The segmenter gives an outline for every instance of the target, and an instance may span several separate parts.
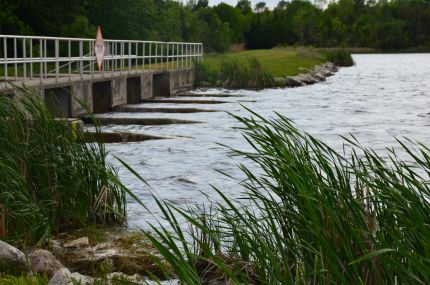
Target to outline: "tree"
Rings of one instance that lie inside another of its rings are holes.
[[[249,0],[239,0],[236,6],[242,13],[242,14],[246,16],[252,14],[252,10],[251,3]]]
[[[264,2],[258,2],[255,6],[255,10],[257,13],[261,13],[267,10],[266,3]]]

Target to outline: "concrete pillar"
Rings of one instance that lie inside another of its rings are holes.
[[[72,113],[71,102],[71,86],[66,86],[63,87],[48,88],[44,90],[44,96],[45,102],[48,108],[55,117],[67,118],[71,117]]]
[[[151,73],[142,73],[141,76],[141,89],[142,87],[141,94],[141,99],[145,99],[153,97],[153,74]]]
[[[121,76],[112,79],[112,103],[111,107],[119,106],[120,105],[127,104],[127,77],[125,76]]]
[[[73,98],[71,102],[71,117],[77,117],[83,115],[87,113],[87,111],[81,104],[78,100],[82,101],[90,111],[93,111],[93,98],[92,81],[83,81],[79,82],[73,82],[71,85],[71,90]]]

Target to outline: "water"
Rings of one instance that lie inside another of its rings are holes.
[[[244,116],[250,115],[240,105],[240,103],[266,117],[273,117],[276,111],[292,119],[300,129],[315,135],[336,148],[341,148],[343,142],[338,136],[352,134],[364,145],[382,151],[387,147],[397,147],[395,137],[409,137],[430,145],[430,54],[401,54],[397,55],[355,55],[354,59],[356,63],[355,67],[343,68],[325,82],[306,87],[282,89],[268,89],[260,91],[247,91],[205,90],[199,92],[214,93],[242,94],[246,97],[228,98],[217,98],[231,103],[212,105],[170,105],[176,107],[191,107],[221,110]],[[237,197],[240,193],[241,189],[237,181],[227,178],[218,171],[222,171],[240,179],[242,175],[237,166],[240,160],[230,157],[231,151],[218,143],[245,150],[250,148],[239,133],[231,128],[239,124],[225,112],[187,114],[119,113],[108,115],[122,117],[163,117],[194,120],[204,122],[200,124],[157,126],[109,126],[104,128],[110,130],[124,130],[173,137],[171,139],[122,144],[111,144],[106,147],[110,153],[123,159],[145,178],[152,188],[147,187],[135,177],[123,168],[119,169],[121,179],[145,204],[155,215],[150,214],[143,207],[132,201],[129,204],[129,222],[131,226],[147,227],[147,222],[155,222],[159,214],[152,198],[151,193],[182,205],[207,202],[206,193],[210,199],[218,199],[211,186],[216,187],[231,197]],[[169,106],[165,104],[152,104],[148,107]],[[110,160],[115,166],[120,165],[112,156]]]

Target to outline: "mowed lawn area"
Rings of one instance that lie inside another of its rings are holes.
[[[261,64],[264,70],[268,72],[275,77],[292,76],[303,72],[305,69],[310,68],[325,61],[325,55],[316,49],[306,48],[274,48],[276,49],[258,50],[250,50],[238,52],[232,52],[220,54],[209,54],[204,57],[204,62],[211,70],[219,70],[223,60],[230,60],[235,59],[244,64],[248,64],[248,60],[251,58],[256,58]]]

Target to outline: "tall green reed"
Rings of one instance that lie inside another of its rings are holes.
[[[199,284],[217,280],[235,284],[427,284],[430,280],[430,204],[429,176],[430,172],[430,149],[423,145],[399,141],[402,151],[407,157],[403,159],[392,149],[387,149],[388,158],[384,158],[372,150],[363,147],[353,138],[344,138],[351,151],[339,153],[323,142],[308,134],[301,132],[286,117],[279,115],[275,120],[268,120],[254,113],[251,118],[235,117],[244,125],[240,130],[253,148],[252,152],[235,152],[256,164],[259,169],[258,174],[245,166],[240,166],[247,178],[242,184],[246,190],[238,200],[224,195],[222,190],[213,189],[222,199],[208,207],[183,208],[163,201],[158,201],[163,217],[171,226],[153,225],[153,234],[147,233],[148,237],[180,280],[186,284]],[[190,231],[184,231],[177,221],[181,218],[190,224]]]
[[[85,132],[74,133],[66,121],[54,118],[41,99],[37,91],[24,87],[12,86],[19,95],[16,101],[0,93],[0,203],[6,207],[8,237],[12,239],[22,239],[32,242],[38,241],[43,242],[49,238],[51,233],[70,228],[83,226],[89,223],[124,223],[126,213],[126,189],[117,178],[115,171],[106,161],[106,153],[103,143],[85,143]]]
[[[221,82],[222,88],[242,88],[259,89],[267,87],[275,87],[275,81],[273,77],[268,72],[264,71],[259,61],[255,58],[250,58],[247,65],[235,59],[226,60],[222,61],[219,74],[219,78]]]
[[[219,87],[235,89],[241,88],[254,89],[259,89],[271,87],[275,87],[276,83],[273,76],[269,73],[263,70],[260,62],[255,58],[251,58],[246,61],[240,61],[236,59],[224,59],[221,63],[219,71],[212,71],[209,66],[203,62],[195,62],[196,86],[201,87]]]

